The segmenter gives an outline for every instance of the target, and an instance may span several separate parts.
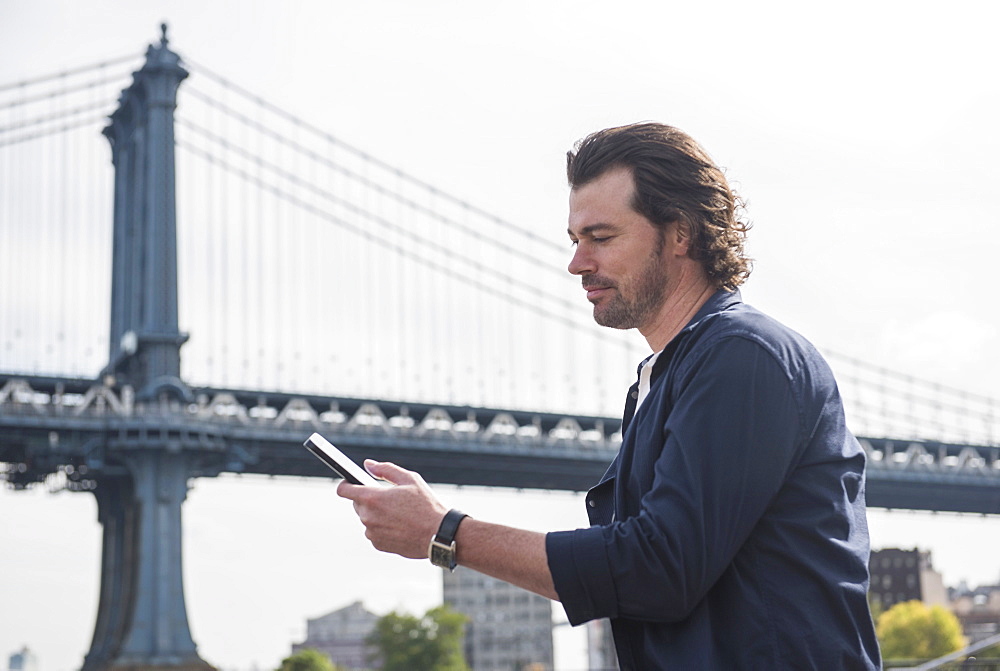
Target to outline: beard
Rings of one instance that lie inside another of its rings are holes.
[[[659,250],[654,250],[654,254],[650,255],[632,277],[625,278],[613,286],[614,293],[602,302],[594,304],[594,319],[599,325],[618,329],[638,328],[648,321],[651,316],[661,308],[666,297],[667,273],[659,254]],[[611,282],[599,275],[583,276],[583,284],[611,286]]]

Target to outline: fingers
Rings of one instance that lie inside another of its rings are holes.
[[[354,501],[356,501],[363,493],[367,486],[365,485],[354,485],[345,480],[343,480],[338,484],[336,492],[338,496]]]
[[[376,549],[411,558],[426,558],[428,541],[436,530],[447,509],[438,499],[420,475],[391,463],[366,460],[364,466],[374,476],[388,481],[397,486],[377,487],[351,484],[343,480],[337,487],[337,494],[341,497],[352,501],[355,512],[365,528],[365,536]]]
[[[423,483],[423,479],[416,472],[410,471],[390,462],[378,462],[367,458],[364,462],[364,466],[367,471],[375,477],[383,479],[397,485],[416,484]]]
[[[422,477],[416,473],[402,468],[390,462],[378,462],[367,458],[364,462],[365,469],[373,476],[396,485],[417,484],[424,484]],[[345,480],[338,483],[337,494],[341,497],[356,501],[359,497],[364,496],[365,489],[372,489],[365,485],[354,485]]]

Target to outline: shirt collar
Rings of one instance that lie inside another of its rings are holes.
[[[709,315],[724,311],[729,308],[742,302],[740,290],[736,289],[730,291],[723,289],[719,289],[704,303],[695,315],[682,330],[682,332],[690,329]]]
[[[656,358],[652,363],[650,374],[656,377],[672,356],[659,356],[660,353],[674,347],[681,335],[691,330],[700,322],[711,315],[721,312],[743,302],[738,288],[731,291],[719,289],[706,301],[687,324],[666,346],[663,350],[654,353],[645,358],[638,366],[637,374],[641,375],[643,368],[650,359]]]

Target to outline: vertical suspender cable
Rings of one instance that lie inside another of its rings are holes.
[[[59,200],[59,211],[56,217],[56,230],[60,232],[55,235],[59,246],[59,281],[56,290],[60,300],[59,314],[57,320],[53,325],[54,354],[50,361],[56,366],[53,372],[66,369],[66,331],[67,295],[73,283],[70,279],[75,273],[68,267],[70,261],[67,248],[78,234],[80,225],[78,208],[72,208],[77,220],[70,222],[70,210],[68,206],[70,197],[75,197],[74,188],[77,184],[70,184],[68,166],[70,157],[68,146],[79,132],[71,130],[58,145],[60,155],[51,169],[59,171],[59,190],[63,195]],[[83,175],[77,175],[76,180],[84,179]],[[73,244],[72,249],[80,249],[79,245]],[[78,366],[78,358],[74,357]]]
[[[11,271],[13,246],[11,229],[12,215],[12,200],[10,196],[13,192],[12,181],[13,152],[11,147],[5,147],[0,153],[0,250],[6,262],[0,265],[0,305],[11,306],[15,289]],[[0,368],[10,370],[15,369],[12,357],[14,351],[12,339],[11,320],[8,312],[4,319],[0,319]],[[7,110],[3,110],[0,119],[5,126],[10,120]]]

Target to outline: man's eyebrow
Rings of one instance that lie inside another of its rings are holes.
[[[571,238],[575,235],[583,236],[587,236],[599,231],[616,230],[617,227],[613,224],[609,223],[595,223],[582,227],[577,235],[569,228],[567,229],[567,233]]]

